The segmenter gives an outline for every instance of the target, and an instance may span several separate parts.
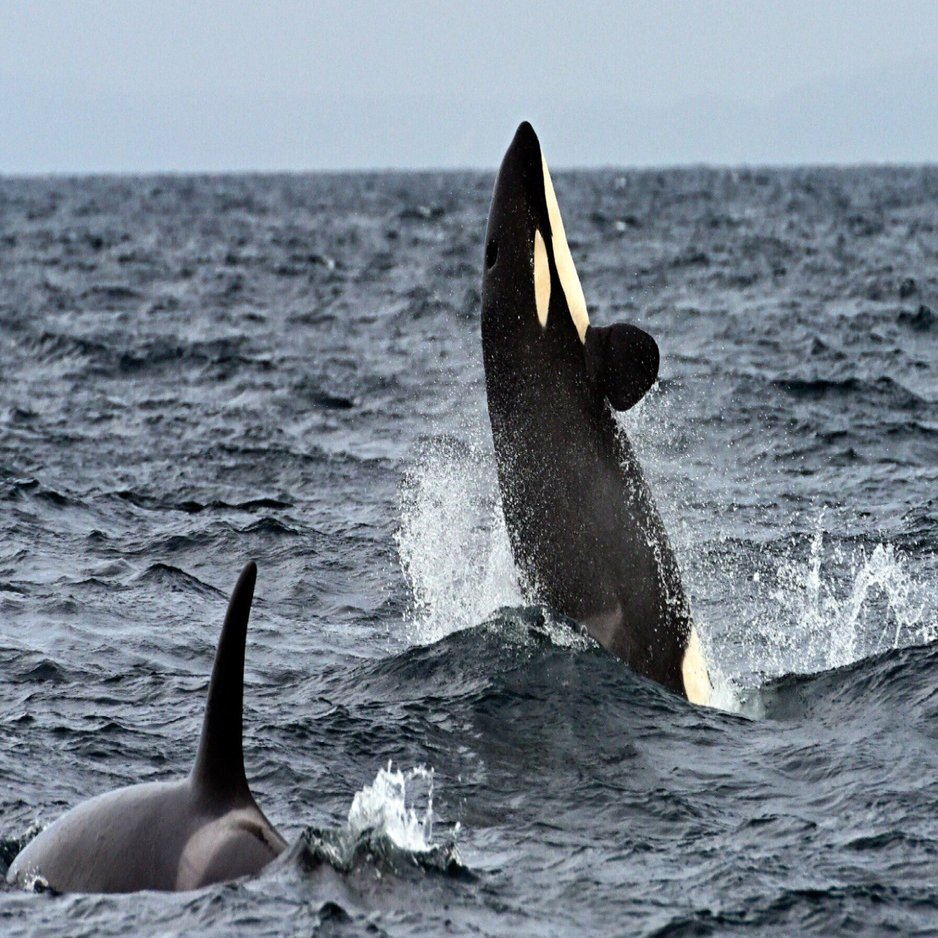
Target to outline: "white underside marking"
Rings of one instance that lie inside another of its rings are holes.
[[[589,321],[585,298],[567,241],[559,208],[546,161],[542,155],[542,164],[545,195],[552,235],[552,246],[555,264],[569,310],[580,339],[584,343]]]
[[[551,285],[550,271],[546,245],[539,229],[535,229],[533,255],[533,273],[537,315],[542,328],[547,325]]]
[[[686,694],[690,702],[701,705],[708,705],[712,694],[712,687],[709,677],[701,646],[696,630],[692,626],[687,648],[685,652],[682,664],[682,675]]]

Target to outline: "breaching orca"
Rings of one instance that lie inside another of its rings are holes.
[[[40,882],[59,892],[118,893],[145,890],[189,890],[258,872],[284,850],[286,844],[255,803],[246,780],[242,750],[242,703],[245,641],[256,576],[254,561],[245,566],[232,593],[215,658],[199,745],[193,769],[186,780],[135,785],[100,795],[71,809],[29,843],[12,862],[7,881],[25,887]]]
[[[611,409],[625,411],[640,400],[656,380],[660,356],[654,338],[633,325],[592,326],[565,233],[551,178],[533,128],[522,122],[504,158],[496,180],[486,232],[481,328],[488,406],[504,514],[514,556],[531,597],[586,625],[595,638],[638,672],[701,704],[709,699],[711,687],[673,551],[629,440],[617,425]]]

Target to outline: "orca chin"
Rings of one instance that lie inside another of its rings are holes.
[[[185,780],[136,785],[108,792],[77,805],[44,830],[19,853],[8,870],[7,881],[25,888],[40,883],[58,892],[123,893],[144,890],[182,891],[257,873],[284,851],[286,844],[256,804],[247,783],[242,755],[242,706],[245,641],[256,576],[254,561],[245,565],[232,594],[216,653],[197,756],[190,776]]]
[[[711,685],[673,550],[632,446],[612,414],[633,407],[657,381],[659,350],[653,337],[630,323],[598,328],[590,324],[585,297],[568,244],[551,176],[532,125],[523,121],[506,153],[495,183],[486,234],[482,291],[481,334],[488,406],[504,515],[515,562],[528,586],[529,597],[585,624],[597,640],[638,672],[701,704],[710,700]]]

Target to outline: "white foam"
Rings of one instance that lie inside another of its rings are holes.
[[[754,718],[761,717],[763,714],[747,710],[742,699],[731,680],[713,659],[708,661],[711,686],[711,692],[706,705],[712,708],[732,713],[742,713]]]

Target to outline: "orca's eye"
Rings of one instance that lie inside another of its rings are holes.
[[[496,239],[492,238],[488,243],[486,247],[485,257],[485,261],[487,269],[492,268],[497,261],[498,247]]]

